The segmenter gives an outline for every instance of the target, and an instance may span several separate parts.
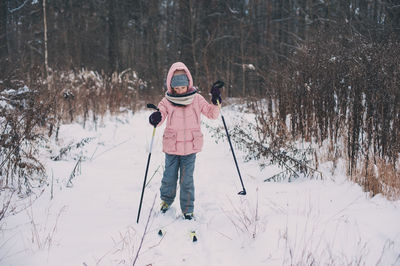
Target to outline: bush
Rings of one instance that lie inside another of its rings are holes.
[[[266,79],[269,98],[253,106],[261,133],[267,136],[273,145],[279,146],[288,141],[305,140],[321,144],[326,141],[330,142],[329,156],[336,159],[342,157],[348,160],[348,175],[374,194],[379,193],[392,194],[388,191],[399,191],[400,183],[387,180],[399,180],[400,174],[399,160],[400,146],[400,42],[393,38],[385,42],[375,42],[356,34],[350,34],[342,30],[335,32],[317,33],[315,38],[303,44],[286,64],[275,64],[277,71]]]
[[[39,72],[32,71],[27,78],[16,71],[5,78],[0,84],[0,191],[5,190],[16,191],[20,196],[29,195],[34,187],[39,187],[47,182],[46,174],[38,156],[38,150],[42,143],[53,137],[57,138],[58,130],[61,123],[80,121],[84,127],[89,119],[97,125],[99,119],[108,112],[113,113],[123,112],[129,110],[135,110],[140,106],[139,95],[146,89],[147,84],[140,79],[134,71],[129,69],[119,74],[115,73],[110,77],[88,70],[61,72],[53,72],[46,81]]]

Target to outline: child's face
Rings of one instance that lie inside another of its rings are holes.
[[[178,86],[173,88],[175,93],[178,94],[182,94],[186,93],[188,88],[186,87],[188,86]]]

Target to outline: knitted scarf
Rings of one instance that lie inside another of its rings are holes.
[[[194,87],[190,92],[183,94],[172,94],[168,92],[167,91],[165,97],[171,102],[176,105],[181,106],[185,106],[191,104],[197,91]]]

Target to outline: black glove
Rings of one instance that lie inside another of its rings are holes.
[[[157,111],[155,112],[153,112],[149,117],[149,123],[155,127],[160,123],[162,117],[161,112]]]
[[[214,105],[218,105],[218,101],[220,103],[222,103],[221,96],[220,98],[221,93],[220,92],[220,87],[221,89],[224,85],[224,82],[222,81],[216,81],[212,86],[211,90],[212,98],[211,100]]]

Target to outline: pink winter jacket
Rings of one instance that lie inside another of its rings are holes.
[[[203,144],[203,136],[200,125],[201,123],[201,114],[202,114],[211,119],[216,119],[219,115],[219,110],[218,106],[208,103],[201,95],[196,93],[191,104],[184,106],[176,106],[164,97],[159,104],[158,107],[162,115],[162,119],[158,126],[159,126],[166,120],[166,127],[163,136],[163,152],[176,155],[187,155],[201,151]],[[168,92],[172,94],[172,89],[170,85],[173,74],[177,70],[184,70],[189,80],[189,86],[188,91],[193,90],[193,79],[187,67],[182,62],[178,62],[173,64],[169,70],[166,83],[168,88]]]

